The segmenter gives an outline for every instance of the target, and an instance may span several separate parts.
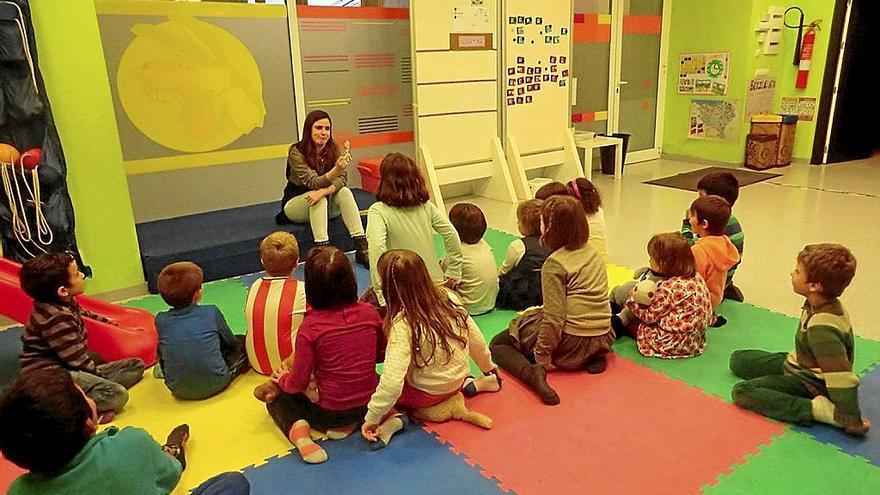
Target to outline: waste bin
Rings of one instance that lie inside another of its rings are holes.
[[[605,146],[600,148],[601,168],[601,173],[609,175],[613,175],[615,166],[615,156],[616,146]],[[616,133],[612,134],[604,134],[607,136],[622,139],[621,154],[622,152],[622,160],[625,161],[630,134],[622,133]],[[623,163],[622,165],[621,171],[623,168]]]

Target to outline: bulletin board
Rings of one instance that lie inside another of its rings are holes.
[[[568,0],[506,0],[502,21],[502,34],[504,50],[502,106],[504,110],[505,133],[514,136],[523,155],[563,148],[563,131],[569,127],[570,122],[572,1]]]

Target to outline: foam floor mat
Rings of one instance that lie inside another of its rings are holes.
[[[759,446],[784,431],[785,426],[731,406],[716,398],[627,360],[611,357],[607,371],[600,375],[556,372],[549,375],[549,382],[560,394],[561,404],[553,407],[543,406],[532,392],[508,375],[501,393],[479,395],[468,403],[469,409],[486,414],[494,420],[493,430],[482,431],[471,425],[458,422],[431,424],[426,427],[520,495],[556,493],[693,493],[732,465],[743,461],[746,453],[757,452]]]
[[[437,442],[433,436],[416,425],[395,435],[387,448],[373,452],[369,450],[367,443],[357,432],[342,441],[327,441],[320,443],[328,454],[328,462],[316,465],[308,465],[301,460],[296,452],[268,460],[267,464],[243,470],[250,482],[252,495],[264,495],[289,493],[368,494],[399,495],[408,494],[433,495],[465,494],[470,495],[498,495],[503,493],[495,480],[488,479],[481,474],[477,466],[470,467],[464,458],[451,452],[448,447]]]
[[[245,310],[247,290],[237,279],[227,279],[222,281],[211,282],[203,284],[203,296],[200,304],[212,304],[220,308],[231,330],[238,335],[246,334]],[[124,302],[125,306],[141,308],[155,314],[170,309],[159,295],[151,295]]]
[[[880,367],[861,378],[859,389],[859,399],[862,415],[872,421],[873,427],[863,439],[846,434],[838,428],[822,424],[815,424],[809,428],[797,427],[796,429],[815,438],[819,441],[834,445],[846,453],[864,457],[880,468]],[[880,493],[880,484],[877,484],[877,493]]]
[[[759,455],[749,456],[744,464],[734,466],[730,473],[722,474],[717,481],[702,488],[705,495],[778,494],[820,495],[839,493],[849,495],[876,495],[880,490],[880,470],[863,459],[844,454],[832,446],[818,442],[809,436],[790,429],[785,434],[775,438],[771,444],[762,446]]]

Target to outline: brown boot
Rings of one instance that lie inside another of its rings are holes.
[[[363,265],[367,267],[369,266],[369,248],[367,239],[365,235],[351,237],[356,248],[355,260],[357,263]]]

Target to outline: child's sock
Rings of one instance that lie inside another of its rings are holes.
[[[297,448],[304,462],[314,464],[325,462],[328,458],[326,451],[312,440],[310,433],[311,428],[306,420],[297,420],[291,428],[288,435],[290,440]]]
[[[326,432],[327,437],[332,440],[339,440],[347,438],[355,429],[357,425],[351,425],[343,427],[328,429]]]
[[[468,377],[465,381],[462,392],[465,397],[473,397],[482,392],[496,392],[500,390],[500,377],[493,373],[492,374],[475,377]]]
[[[379,426],[378,433],[378,437],[376,441],[370,443],[371,450],[376,450],[381,449],[387,446],[392,436],[399,431],[404,430],[408,423],[408,418],[404,415],[399,414],[388,418]]]
[[[864,436],[871,427],[871,422],[863,418],[861,425],[854,427],[844,427],[835,420],[836,405],[827,397],[820,394],[812,399],[812,414],[815,421],[843,428],[846,433],[859,437]]]
[[[827,397],[822,395],[818,395],[811,400],[813,417],[816,421],[830,425],[839,426],[835,419],[834,419],[836,408],[835,404]]]
[[[117,412],[110,410],[102,413],[99,418],[98,423],[102,425],[112,422],[115,418]]]

